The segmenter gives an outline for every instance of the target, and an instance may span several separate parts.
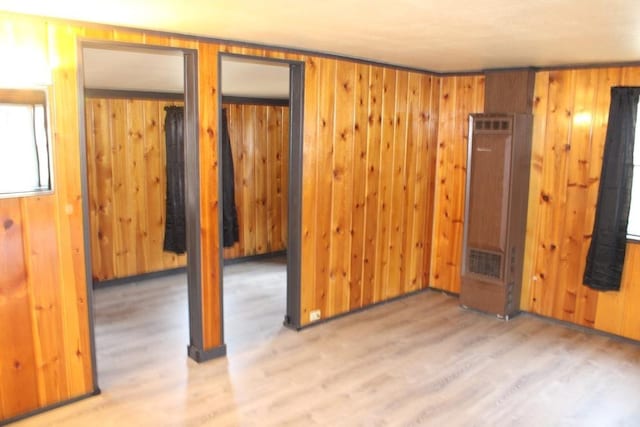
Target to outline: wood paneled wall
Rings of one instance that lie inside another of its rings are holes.
[[[200,154],[202,339],[205,351],[221,345],[219,293],[218,176],[218,52],[305,61],[305,77],[302,219],[301,320],[308,324],[310,311],[320,309],[324,319],[430,285],[450,291],[458,292],[468,114],[483,110],[483,76],[438,77],[335,59],[210,43],[127,30],[72,24],[0,13],[0,45],[39,50],[52,62],[51,116],[54,152],[55,192],[47,196],[0,200],[0,420],[93,391],[95,386],[92,382],[83,239],[77,80],[77,46],[79,38],[190,48],[198,52],[198,109]],[[637,67],[608,69],[541,72],[536,77],[534,156],[527,250],[528,272],[523,298],[525,309],[638,339],[639,249],[631,243],[621,293],[594,293],[581,286],[582,261],[593,213],[610,85],[640,83]],[[580,126],[579,112],[592,113],[589,127]]]
[[[245,104],[224,104],[223,108],[227,110],[228,123],[234,167],[236,208],[238,213],[239,241],[234,246],[224,249],[224,259],[230,259],[281,251],[286,249],[287,239],[288,170],[289,124],[289,107]]]
[[[303,175],[302,254],[302,323],[308,323],[310,310],[321,310],[321,317],[326,318],[425,287],[425,259],[430,253],[429,229],[431,208],[440,79],[421,74],[330,59],[307,58],[305,72],[305,137]]]
[[[640,244],[628,243],[622,286],[620,292],[598,292],[583,286],[582,279],[593,226],[606,132],[610,98],[610,87],[618,85],[640,86],[640,67],[615,67],[538,72],[536,76],[535,88],[533,150],[522,305],[525,310],[640,340]]]
[[[54,193],[37,197],[0,199],[0,421],[32,410],[93,391],[91,356],[87,308],[80,171],[80,153],[78,121],[78,99],[76,75],[76,32],[66,26],[48,25],[43,21],[0,15],[0,45],[23,49],[33,55],[52,58],[54,51],[57,63],[52,75],[53,83],[49,90],[50,119],[53,150]]]
[[[434,218],[433,225],[433,250],[431,254],[431,276],[429,282],[432,287],[456,293],[460,292],[460,276],[464,214],[464,210],[468,132],[468,122],[469,114],[483,112],[484,104],[484,75],[471,75],[458,77],[454,76],[442,78],[439,100],[439,114],[438,129]]]
[[[52,62],[53,77],[51,113],[55,156],[55,193],[44,197],[0,200],[3,229],[0,239],[0,349],[0,420],[93,391],[87,305],[80,171],[77,64],[78,39],[123,42],[194,49],[198,55],[198,94],[201,242],[202,343],[205,351],[221,345],[221,325],[218,217],[218,179],[218,54],[222,52],[305,61],[305,93],[302,204],[302,321],[307,324],[310,310],[321,309],[324,318],[426,287],[431,253],[430,229],[438,113],[441,80],[429,75],[305,55],[227,45],[93,25],[68,24],[58,21],[0,13],[0,44],[16,48],[39,49]]]
[[[163,251],[164,232],[166,211],[166,152],[164,126],[165,115],[164,106],[183,105],[183,102],[165,101],[155,99],[87,98],[85,102],[87,157],[91,235],[91,261],[94,280],[102,281],[186,266],[186,254],[179,255]]]

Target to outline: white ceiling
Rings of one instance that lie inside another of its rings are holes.
[[[165,53],[151,53],[147,51],[131,51],[83,48],[83,59],[85,87],[95,89],[107,89],[182,93],[184,89],[184,59],[181,53],[174,54],[170,50]]]
[[[256,61],[235,57],[231,57],[223,56],[221,69],[222,85],[222,94],[228,96],[271,98],[289,98],[289,65],[284,63],[260,61]]]
[[[90,1],[66,0],[0,0],[0,10],[5,10],[126,26],[313,50],[438,71],[460,71],[493,68],[633,61],[640,60],[640,0],[321,0],[94,0]]]
[[[143,49],[129,50],[116,50],[92,48],[83,48],[83,59],[85,87],[95,89],[129,90],[140,91],[182,93],[184,89],[184,56],[179,52]],[[289,66],[283,63],[253,60],[231,56],[222,56],[222,94],[227,96],[273,98],[289,98]]]

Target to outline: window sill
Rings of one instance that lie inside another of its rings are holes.
[[[640,236],[630,235],[628,235],[627,238],[627,243],[638,244],[640,244]]]

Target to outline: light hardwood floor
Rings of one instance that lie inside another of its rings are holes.
[[[485,315],[460,309],[456,298],[435,292],[426,292],[297,332],[281,327],[285,301],[285,267],[275,262],[258,262],[225,267],[225,332],[229,356],[199,365],[185,357],[188,338],[185,276],[176,276],[96,291],[96,327],[101,395],[25,420],[18,426],[278,426],[289,425],[358,426],[453,426],[640,425],[640,345],[577,330],[525,314],[506,323]]]

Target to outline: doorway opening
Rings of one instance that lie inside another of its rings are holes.
[[[90,331],[93,348],[93,378],[97,388],[98,378],[107,387],[129,380],[152,361],[158,365],[185,355],[183,344],[188,343],[188,355],[202,349],[201,326],[199,180],[197,126],[197,51],[186,49],[144,46],[124,43],[103,43],[86,41],[79,44],[79,82],[82,165],[81,170],[87,281],[89,301]]]
[[[223,309],[225,342],[231,352],[269,334],[277,333],[284,316],[284,326],[294,329],[300,328],[300,247],[301,231],[302,135],[304,63],[300,62],[223,53],[219,55],[219,143],[218,150],[220,154],[219,197],[221,201],[220,234],[222,242],[220,256],[222,305]]]

